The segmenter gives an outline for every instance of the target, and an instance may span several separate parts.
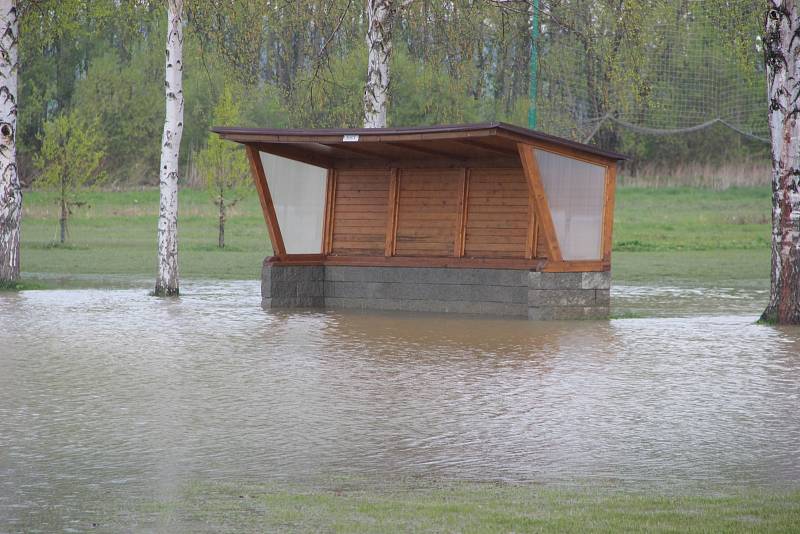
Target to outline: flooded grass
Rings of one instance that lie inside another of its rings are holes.
[[[143,504],[140,511],[144,526],[161,528],[180,527],[190,523],[195,531],[218,532],[393,532],[597,532],[742,532],[794,532],[800,521],[800,492],[770,492],[706,495],[667,495],[627,492],[612,488],[571,489],[524,485],[443,483],[434,487],[414,486],[363,489],[366,484],[352,483],[342,487],[287,489],[281,487],[195,484],[186,488],[179,500]]]

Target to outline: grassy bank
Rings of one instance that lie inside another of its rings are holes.
[[[86,207],[77,208],[69,224],[69,237],[66,245],[58,245],[58,209],[53,194],[29,191],[24,198],[25,210],[23,220],[22,271],[31,273],[155,275],[156,228],[158,209],[158,190],[150,189],[145,191],[96,192],[85,195]],[[217,248],[217,212],[205,191],[183,189],[180,194],[179,248],[181,276],[238,279],[258,279],[262,258],[271,253],[264,222],[255,193],[244,199],[231,210],[226,228],[226,248]]]
[[[218,485],[203,484],[189,487],[175,500],[146,503],[136,515],[142,519],[140,526],[180,527],[190,525],[194,531],[271,532],[568,532],[795,532],[800,520],[800,493],[744,493],[697,495],[658,495],[599,488],[578,490],[562,489],[533,485],[449,484],[434,488],[378,489],[356,489],[361,484],[323,489],[283,489],[258,486]]]
[[[617,199],[614,247],[614,275],[616,280],[625,282],[704,283],[744,280],[766,283],[769,270],[769,190],[765,188],[733,188],[723,191],[693,188],[668,188],[662,189],[620,188]],[[66,246],[57,245],[58,209],[52,193],[26,192],[23,224],[22,269],[26,273],[154,275],[155,267],[155,249],[158,191],[152,189],[143,191],[99,192],[86,195],[87,206],[76,209],[71,221],[69,240]],[[180,194],[180,276],[238,279],[258,279],[261,260],[270,253],[266,229],[255,194],[250,195],[231,210],[226,230],[226,249],[217,249],[217,214],[205,191],[183,189]]]

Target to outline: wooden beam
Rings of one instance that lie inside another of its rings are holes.
[[[470,168],[465,168],[463,172],[463,178],[460,186],[458,210],[459,211],[456,236],[454,246],[454,252],[453,256],[459,258],[464,256],[465,246],[466,230],[468,211],[469,184],[470,174]]]
[[[386,142],[382,144],[384,144],[416,152],[423,154],[446,158],[454,158],[453,154],[440,150],[432,149],[428,147],[420,147],[420,146],[407,143],[395,142]]]
[[[426,158],[404,158],[370,159],[362,158],[338,159],[333,162],[332,167],[339,169],[367,169],[372,168],[376,169],[405,168],[411,169],[418,168],[459,169],[466,167],[475,168],[520,168],[519,155],[512,157],[490,158],[473,157],[469,158],[444,158],[431,156]]]
[[[279,259],[276,263],[283,265],[302,265],[306,266],[311,265],[324,265],[325,259],[326,257],[322,254],[288,254],[283,259]]]
[[[399,170],[393,167],[391,170],[388,200],[388,209],[386,221],[385,248],[384,253],[385,257],[392,257],[395,252],[396,243],[397,221],[399,197]]]
[[[536,215],[535,199],[532,194],[529,194],[528,205],[529,208],[528,213],[528,226],[526,240],[525,259],[532,259],[535,257],[537,245],[538,223]]]
[[[268,230],[274,254],[281,259],[285,259],[287,255],[276,213],[275,212],[273,201],[269,190],[259,151],[251,145],[246,145],[246,152],[257,191]]]
[[[327,174],[326,185],[326,194],[323,231],[322,246],[321,250],[323,255],[331,254],[332,246],[332,241],[334,218],[335,195],[336,187],[336,171],[333,169],[329,169]]]
[[[332,168],[335,166],[332,159],[321,155],[316,154],[293,145],[276,143],[272,144],[264,143],[260,143],[255,145],[259,150],[285,158],[315,166],[325,168]]]
[[[558,261],[560,262],[547,261],[541,269],[544,272],[594,272],[609,271],[609,265],[603,261],[591,260],[574,260],[572,261]]]
[[[612,164],[607,168],[605,178],[604,203],[603,228],[602,239],[602,258],[604,262],[610,263],[613,243],[613,229],[615,198],[616,176],[616,164]]]
[[[535,155],[533,146],[522,143],[518,143],[518,152],[529,186],[530,192],[534,199],[539,222],[542,228],[545,239],[547,241],[548,259],[555,262],[562,262],[562,256],[554,225],[541,178],[539,167]]]
[[[462,139],[453,141],[465,145],[473,148],[477,147],[478,149],[508,156],[512,156],[517,153],[512,149],[502,148],[498,146],[489,144],[489,143],[475,139]]]
[[[359,159],[370,158],[379,158],[383,157],[381,153],[381,146],[379,145],[372,144],[372,149],[366,148],[371,144],[367,143],[356,143],[349,143],[345,144],[329,144],[323,145],[330,148],[330,149],[342,151],[346,153],[356,154],[363,157]]]
[[[434,257],[421,257],[399,256],[390,257],[378,256],[345,256],[329,255],[323,261],[323,265],[364,266],[429,267],[466,268],[487,268],[533,270],[541,270],[546,262],[538,259],[530,260],[507,258],[455,258],[450,256]]]

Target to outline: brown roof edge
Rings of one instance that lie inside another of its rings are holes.
[[[356,135],[365,137],[396,136],[409,136],[409,141],[420,140],[414,136],[429,134],[442,134],[453,133],[453,139],[466,138],[475,133],[482,132],[487,135],[498,135],[504,137],[520,137],[534,141],[540,141],[567,147],[613,160],[628,160],[628,156],[604,149],[502,122],[484,123],[428,126],[424,127],[359,128],[293,129],[276,129],[229,127],[212,127],[211,131],[226,139],[243,143],[251,141],[264,141],[280,143],[309,142],[311,137],[332,138],[315,140],[317,142],[341,142],[336,138],[348,135]]]

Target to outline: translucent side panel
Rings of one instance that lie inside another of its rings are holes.
[[[602,233],[605,175],[605,167],[572,159],[549,152],[536,149],[535,152],[562,255],[564,260],[597,260],[602,258]]]
[[[322,168],[261,152],[261,158],[287,254],[316,254],[321,253],[327,170]]]

